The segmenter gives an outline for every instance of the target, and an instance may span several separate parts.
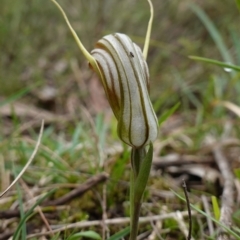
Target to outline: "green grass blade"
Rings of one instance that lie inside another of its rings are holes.
[[[232,63],[234,62],[230,54],[229,53],[227,46],[226,46],[222,37],[216,27],[212,21],[207,15],[201,8],[194,4],[191,4],[190,6],[193,11],[199,18],[202,22],[212,37],[220,52],[222,56],[224,61]]]
[[[19,185],[17,182],[16,186],[18,198],[19,203],[20,217],[21,220],[24,219],[24,209],[23,204],[22,193]],[[21,237],[22,239],[26,239],[27,232],[26,228],[26,224],[24,221],[20,229],[18,230],[21,231]],[[13,169],[14,173],[16,179],[17,176],[17,174],[14,167]]]
[[[113,235],[109,238],[106,240],[120,240],[121,239],[130,233],[130,227],[126,227],[126,228],[120,231]]]
[[[217,198],[215,196],[211,196],[211,199],[213,207],[214,215],[217,220],[221,219],[220,218],[220,213],[219,204],[218,206]]]
[[[160,116],[158,120],[159,126],[161,126],[161,124],[165,121],[177,110],[180,105],[180,102],[177,103],[171,108],[166,111]]]
[[[51,240],[58,240],[59,238],[60,232],[58,233],[53,237],[52,236]]]
[[[240,65],[240,44],[239,37],[240,39],[239,33],[234,30],[230,30],[230,33],[234,49],[236,53],[237,64]]]
[[[235,168],[234,170],[234,174],[239,181],[240,179],[240,168]]]
[[[236,4],[240,12],[240,0],[235,0],[236,2]]]
[[[202,103],[194,93],[196,91],[196,87],[186,82],[185,79],[179,71],[179,70],[174,68],[172,71],[172,75],[174,76],[175,83],[179,88],[181,92],[181,94],[185,97],[182,99],[182,103],[183,109],[189,109],[190,105],[189,105],[190,103],[194,105],[197,109],[198,108],[202,106]]]
[[[101,240],[101,238],[99,234],[93,231],[84,231],[82,232],[76,233],[68,238],[67,240],[78,240],[82,237],[93,239]]]
[[[6,104],[8,104],[15,101],[16,100],[17,100],[25,95],[32,90],[33,87],[31,86],[32,87],[25,88],[21,90],[16,93],[15,93],[6,99],[1,102],[0,103],[0,107]]]
[[[30,217],[31,217],[34,210],[36,206],[40,205],[41,203],[55,191],[55,189],[52,189],[52,190],[45,194],[42,198],[38,199],[34,205],[26,212],[24,216],[21,220],[16,230],[16,231],[13,236],[13,240],[17,240],[19,236],[20,231],[22,228],[22,227]]]
[[[203,62],[213,64],[227,69],[231,69],[236,71],[240,71],[240,67],[235,65],[226,63],[219,61],[207,58],[195,56],[189,56],[189,58],[194,60]]]

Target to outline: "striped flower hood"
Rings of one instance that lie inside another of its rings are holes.
[[[149,74],[148,67],[141,50],[127,35],[119,33],[108,35],[97,42],[95,49],[90,53],[96,61],[101,74],[99,74],[107,97],[114,114],[118,122],[118,134],[121,140],[127,144],[135,148],[143,147],[156,139],[158,131],[158,122],[149,97]]]

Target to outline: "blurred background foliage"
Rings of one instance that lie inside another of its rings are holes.
[[[38,186],[41,193],[46,185],[50,189],[59,186],[55,198],[65,190],[65,183],[83,183],[86,179],[104,170],[111,175],[106,193],[108,217],[128,215],[128,205],[124,205],[128,200],[129,160],[129,152],[126,146],[122,146],[117,137],[116,124],[102,89],[100,82],[90,69],[73,38],[61,14],[50,0],[1,0],[0,7],[0,163],[0,174],[1,190],[6,189],[14,177],[14,172],[20,172],[34,148],[41,119],[45,118],[45,128],[40,148],[37,157],[22,178],[31,186]],[[230,137],[240,140],[239,120],[224,107],[216,104],[220,99],[240,105],[240,90],[239,73],[223,68],[189,59],[190,54],[240,65],[240,15],[234,0],[213,0],[209,1],[197,0],[152,0],[155,11],[148,61],[151,78],[151,96],[160,121],[165,112],[180,103],[180,107],[160,128],[159,138],[155,143],[154,158],[162,163],[166,161],[162,156],[179,155],[182,162],[182,154],[189,154],[190,158],[196,157],[201,160],[206,156],[211,163],[193,165],[191,171],[186,167],[175,170],[163,168],[163,172],[156,171],[150,178],[151,187],[146,197],[152,205],[148,210],[145,205],[144,211],[159,214],[159,209],[167,207],[169,212],[187,208],[184,204],[179,202],[173,195],[171,198],[154,195],[150,190],[165,190],[169,192],[169,188],[181,187],[181,180],[187,176],[188,183],[193,190],[192,201],[196,204],[201,201],[199,195],[204,194],[220,197],[222,189],[219,184],[211,148],[206,139],[213,135],[217,141],[226,129]],[[143,47],[149,16],[149,8],[147,0],[59,0],[69,19],[85,46],[90,51],[98,40],[108,33],[121,32],[130,36],[134,42]],[[101,219],[99,194],[101,187],[87,193],[82,200],[77,199],[64,213],[70,218],[59,216],[59,222],[72,222],[85,219]],[[239,182],[239,147],[234,146],[225,152]],[[166,220],[164,224],[166,229],[170,227],[173,238],[183,239],[171,220]],[[199,239],[204,239],[201,234],[205,219],[201,219],[195,235]],[[7,209],[15,200],[16,193],[12,192],[10,202],[4,205],[3,209]],[[209,180],[213,174],[215,180]],[[112,232],[118,231],[113,227]]]
[[[194,106],[200,104],[203,93],[209,83],[211,77],[218,75],[222,80],[229,78],[229,73],[218,67],[208,66],[189,59],[188,55],[194,55],[223,60],[220,52],[210,33],[199,18],[193,8],[193,3],[203,10],[214,23],[225,43],[227,49],[237,64],[240,60],[239,53],[240,46],[239,15],[235,2],[226,0],[220,1],[215,0],[209,1],[172,0],[168,1],[153,0],[155,12],[150,49],[148,60],[151,77],[151,95],[154,101],[158,101],[158,105],[168,107],[179,100]],[[37,0],[32,1],[22,0],[11,1],[2,0],[0,11],[0,47],[1,51],[0,62],[0,95],[6,97],[25,87],[38,83],[41,87],[50,86],[56,89],[58,102],[62,104],[73,91],[78,96],[87,96],[89,89],[77,85],[76,78],[80,78],[80,82],[87,82],[93,76],[73,39],[62,17],[50,0],[41,1]],[[83,1],[77,0],[60,1],[72,24],[88,50],[94,48],[94,43],[104,35],[115,32],[127,33],[138,45],[143,46],[149,15],[149,9],[147,1],[125,0],[120,1],[114,0],[109,1],[105,0],[98,1],[94,0]],[[31,99],[34,104],[36,98],[36,90],[40,87],[33,86]],[[77,69],[80,75],[76,76]],[[59,107],[57,111],[62,111]]]

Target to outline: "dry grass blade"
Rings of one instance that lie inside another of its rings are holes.
[[[224,155],[220,147],[215,147],[214,149],[214,153],[215,159],[220,171],[222,174],[224,181],[223,191],[222,198],[220,221],[225,226],[230,228],[232,223],[232,218],[234,202],[234,177],[231,171],[228,161]],[[219,235],[217,239],[220,240],[225,240],[229,239],[229,237],[221,228],[220,231]]]
[[[65,231],[68,229],[73,229],[90,227],[95,226],[101,226],[102,222],[102,220],[95,220],[91,221],[83,221],[65,225],[55,226],[58,228],[54,229],[54,226],[51,226],[54,230],[51,232],[56,233],[63,231]],[[175,218],[176,216],[176,212],[172,212],[164,214],[160,215],[156,215],[147,217],[140,217],[139,220],[139,224],[153,221],[157,221],[166,219]],[[112,225],[129,224],[130,220],[130,218],[126,217],[127,218],[122,218],[106,219],[105,222],[106,225]],[[27,240],[35,237],[46,236],[52,233],[48,231],[49,232],[31,234],[27,236]],[[184,217],[188,216],[188,211],[182,211],[184,212],[180,212],[183,218]],[[196,214],[195,210],[193,213],[192,211],[192,215]]]
[[[189,230],[188,230],[183,218],[183,217],[180,211],[176,211],[176,215],[174,219],[175,219],[179,226],[179,228],[184,235],[187,240],[194,240],[193,236],[192,238],[191,235],[191,231],[189,227]],[[193,221],[192,220],[191,221],[189,217],[189,222]]]
[[[144,47],[143,51],[143,55],[146,61],[147,58],[149,45],[151,33],[152,26],[154,13],[154,10],[151,0],[148,0],[149,5],[150,9],[150,17],[148,25],[147,32],[146,34]]]
[[[211,216],[210,207],[206,196],[204,195],[201,196],[202,199],[204,210],[209,216]],[[213,223],[211,218],[207,218],[207,222],[210,235],[211,236],[215,235],[214,234],[214,228]]]
[[[224,106],[233,112],[239,117],[240,117],[240,107],[233,103],[228,101],[220,101],[216,103],[218,104],[216,105],[220,105]]]
[[[32,162],[37,152],[40,145],[43,132],[44,126],[44,120],[42,120],[41,127],[39,135],[37,142],[37,143],[33,152],[31,156],[26,164],[22,170],[18,175],[15,180],[11,183],[9,187],[0,194],[0,198],[6,194],[18,181],[22,176]]]

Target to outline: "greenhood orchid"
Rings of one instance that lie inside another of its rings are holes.
[[[131,178],[130,197],[131,227],[130,240],[136,240],[138,229],[138,221],[143,193],[146,187],[150,172],[153,154],[153,149],[152,142],[157,138],[158,130],[158,122],[149,97],[149,73],[146,61],[153,18],[153,9],[151,1],[148,0],[150,7],[151,15],[146,36],[143,52],[127,35],[120,33],[111,34],[104,37],[97,42],[95,47],[90,54],[85,48],[81,42],[60,5],[54,0],[50,0],[53,1],[62,13],[68,26],[72,33],[81,51],[89,62],[90,66],[98,75],[101,80],[104,89],[108,100],[114,114],[118,122],[118,134],[120,139],[125,143],[132,147],[131,162]],[[146,145],[149,145],[148,152],[146,150]]]
[[[139,47],[134,43],[131,40],[127,35],[118,33],[105,36],[97,42],[96,47],[90,54],[82,44],[67,18],[67,17],[59,4],[55,0],[51,0],[55,3],[62,13],[80,49],[88,61],[93,70],[97,73],[100,78],[110,105],[118,122],[118,134],[121,140],[134,148],[139,148],[149,144],[157,138],[158,128],[158,122],[149,97],[149,74],[146,59],[148,49],[152,20],[152,13],[150,19],[143,54]],[[151,14],[153,11],[151,6],[151,8]]]

